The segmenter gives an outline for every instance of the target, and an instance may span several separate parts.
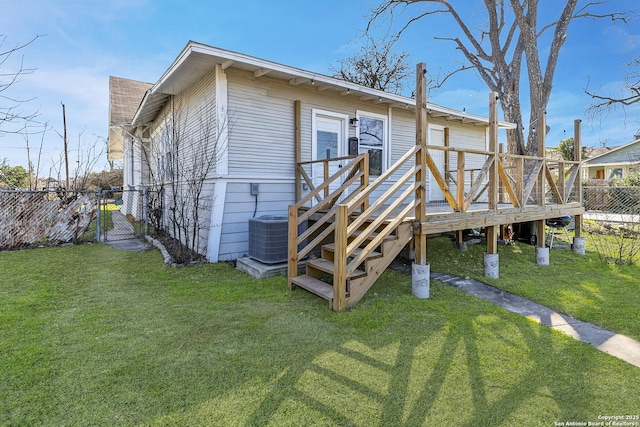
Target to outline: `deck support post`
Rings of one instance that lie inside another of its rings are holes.
[[[584,255],[586,253],[585,246],[585,239],[581,236],[582,222],[582,215],[575,215],[574,222],[574,234],[573,251],[578,254]],[[574,122],[574,161],[581,162],[581,153],[582,149],[581,138],[581,120],[577,118]],[[580,171],[576,177],[574,186],[575,190],[575,200],[579,202],[582,206],[583,204],[581,174]]]
[[[536,220],[535,223],[535,233],[537,237],[537,242],[535,254],[536,254],[536,261],[538,265],[544,266],[549,265],[549,249],[546,245],[545,220]]]
[[[535,251],[536,255],[536,261],[538,265],[543,266],[548,266],[549,264],[549,248],[547,247],[543,247],[537,246]]]
[[[572,246],[573,252],[580,255],[585,255],[586,253],[586,242],[584,238],[574,236],[574,238]]]
[[[545,203],[545,177],[544,170],[546,165],[545,150],[546,128],[546,116],[545,111],[541,111],[538,116],[536,127],[537,131],[537,156],[543,160],[543,166],[538,175],[536,181],[537,192],[536,193],[536,204],[544,209]]]
[[[490,226],[486,228],[485,232],[487,244],[487,250],[484,254],[484,273],[485,277],[494,278],[499,278],[499,265],[498,242],[498,226]]]
[[[498,149],[498,94],[492,91],[489,95],[489,151],[491,156],[493,156],[493,162],[489,170],[489,179],[488,206],[489,210],[496,211],[498,206],[499,191],[498,178],[499,180],[498,169],[499,156]],[[498,235],[498,226],[493,225],[486,228],[485,232],[487,244],[487,249],[484,255],[484,269],[485,277],[497,278],[499,274]]]
[[[454,246],[455,248],[460,250],[461,251],[465,251],[467,250],[467,246],[465,242],[464,241],[464,231],[462,230],[456,230],[455,233],[454,242]]]
[[[298,269],[298,243],[297,245],[298,237],[298,212],[295,205],[290,205],[288,208],[288,287],[291,291],[296,287],[291,280],[298,275],[297,267]]]
[[[427,263],[421,265],[414,263],[412,265],[412,294],[416,297],[422,299],[426,299],[430,297],[430,265]]]
[[[416,162],[417,170],[415,174],[415,181],[418,185],[415,192],[415,220],[422,226],[414,227],[414,241],[415,259],[412,268],[412,289],[420,289],[418,298],[429,298],[429,272],[430,268],[427,260],[426,231],[422,225],[426,220],[426,176],[427,170],[426,151],[428,127],[427,116],[426,77],[426,63],[418,63],[416,67],[416,109],[415,113],[416,125],[416,145],[421,146],[416,155]]]
[[[536,234],[537,238],[536,257],[536,261],[538,265],[545,266],[549,265],[549,248],[546,247],[545,220],[537,220],[535,223]],[[540,111],[536,127],[537,131],[537,156],[542,157],[544,162],[546,162],[545,155],[546,120],[545,111]],[[541,170],[537,178],[536,204],[544,209],[545,203],[545,177]]]
[[[493,254],[485,252],[484,255],[484,276],[490,278],[499,278],[499,254]]]
[[[488,146],[489,155],[493,157],[493,161],[489,169],[488,174],[489,185],[488,192],[488,206],[489,210],[497,211],[498,206],[499,188],[498,182],[499,178],[498,169],[499,156],[498,149],[498,96],[497,92],[491,92],[489,96],[489,148]]]

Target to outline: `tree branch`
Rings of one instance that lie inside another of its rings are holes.
[[[5,94],[6,91],[19,82],[19,77],[25,74],[30,74],[36,70],[24,67],[24,59],[21,58],[18,70],[5,72],[0,75],[0,133],[18,133],[25,129],[28,124],[24,124],[18,129],[6,129],[6,125],[10,123],[23,122],[27,122],[36,117],[37,113],[26,114],[19,111],[17,107],[31,100],[22,100]],[[7,50],[0,52],[0,68],[7,68],[6,65],[11,57],[17,52],[25,48],[37,40],[41,36],[36,36],[27,42],[13,47]],[[7,35],[0,35],[0,49],[6,43]]]

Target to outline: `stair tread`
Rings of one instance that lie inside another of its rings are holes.
[[[303,288],[321,297],[330,301],[333,299],[333,287],[330,285],[318,279],[312,277],[305,274],[305,275],[298,276],[291,279],[292,282],[298,286]]]
[[[335,243],[331,243],[329,244],[323,245],[323,249],[325,249],[332,252],[335,252]],[[382,252],[374,251],[369,254],[368,258],[377,258],[382,256]],[[362,250],[361,248],[356,248],[353,255],[355,256],[359,255]]]
[[[307,268],[310,266],[327,273],[334,274],[334,262],[321,258],[311,260],[307,262]],[[350,277],[350,279],[353,279],[361,277],[366,276],[366,272],[359,270],[355,270]]]

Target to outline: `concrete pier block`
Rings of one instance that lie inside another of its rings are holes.
[[[549,248],[545,247],[544,248],[540,247],[536,247],[536,261],[538,265],[544,266],[548,266],[549,264]]]
[[[429,298],[430,292],[430,265],[428,264],[421,265],[413,263],[412,266],[412,294],[418,298],[423,299]]]
[[[484,252],[484,273],[485,277],[494,278],[499,278],[499,254],[491,254]]]
[[[584,255],[586,254],[586,243],[584,238],[578,237],[574,237],[573,246],[573,252],[577,254]]]

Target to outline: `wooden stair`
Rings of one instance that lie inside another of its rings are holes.
[[[373,181],[369,182],[369,164],[368,153],[360,154],[334,175],[326,178],[322,184],[314,188],[304,171],[299,172],[310,185],[311,191],[288,209],[289,226],[288,231],[288,284],[290,289],[300,287],[328,300],[331,310],[342,311],[356,304],[366,293],[413,236],[412,217],[418,206],[416,196],[422,189],[419,171],[423,170],[422,166],[415,165],[415,161],[422,148],[417,144]],[[305,257],[311,258],[307,263],[304,275],[298,272],[298,262]],[[342,184],[334,190],[330,186],[332,182]],[[370,204],[370,197],[376,200]],[[389,186],[382,186],[389,181]]]
[[[353,306],[361,299],[410,240],[412,236],[411,226],[407,223],[402,223],[389,235],[384,238],[376,250],[368,254],[362,264],[347,277],[345,302],[347,308]],[[333,283],[333,279],[336,267],[334,259],[335,243],[328,243],[321,246],[321,257],[309,260],[306,266],[306,273],[290,279],[291,284],[304,289],[327,300],[331,309],[340,310],[334,303],[335,295]],[[349,260],[361,255],[362,248],[358,248],[350,255]],[[378,235],[374,234],[365,239],[365,244],[375,239]],[[349,242],[357,237],[360,233],[356,232],[350,237]]]

